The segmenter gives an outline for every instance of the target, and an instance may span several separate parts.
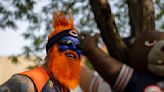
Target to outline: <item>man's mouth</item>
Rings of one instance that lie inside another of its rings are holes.
[[[76,55],[75,55],[72,53],[65,53],[65,55],[69,58],[76,59]]]

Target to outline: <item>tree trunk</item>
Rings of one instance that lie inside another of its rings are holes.
[[[131,26],[131,34],[133,37],[138,36],[141,32],[146,31],[151,31],[155,30],[155,23],[154,10],[153,1],[151,0],[127,0],[127,2],[129,9],[130,24]]]
[[[122,40],[117,30],[113,15],[112,15],[110,6],[109,5],[107,0],[90,0],[90,2],[91,8],[94,14],[95,20],[97,23],[97,25],[100,30],[101,35],[105,44],[106,44],[109,54],[116,59],[122,62],[126,63],[126,62],[128,59],[128,55],[129,55],[127,46],[125,44]]]

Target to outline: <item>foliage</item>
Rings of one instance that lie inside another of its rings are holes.
[[[157,30],[162,31],[164,30],[164,1],[162,0],[155,0],[155,10],[156,14],[155,12],[156,20],[156,24]]]
[[[45,54],[45,47],[47,36],[52,29],[52,16],[53,12],[58,10],[62,10],[67,13],[70,12],[73,14],[73,18],[76,26],[79,31],[83,32],[90,31],[90,33],[96,32],[98,31],[94,18],[93,14],[90,8],[89,1],[90,0],[1,0],[0,3],[0,29],[5,30],[6,28],[10,28],[11,30],[15,30],[19,28],[18,21],[28,21],[29,26],[26,32],[22,34],[25,40],[29,40],[31,41],[31,45],[29,46],[25,46],[24,49],[20,55],[25,55],[26,57],[35,56],[37,58],[32,60],[41,60],[40,56],[44,56]],[[117,27],[122,37],[128,36],[130,34],[129,32],[130,28],[128,14],[128,8],[126,4],[126,0],[109,0],[110,5],[111,3],[112,9],[113,14],[114,12]],[[163,30],[164,28],[164,17],[163,19],[164,11],[164,1],[160,0],[155,0],[154,3],[155,3],[157,27],[158,30]],[[17,60],[14,54],[13,59],[13,61],[17,61],[18,59]]]

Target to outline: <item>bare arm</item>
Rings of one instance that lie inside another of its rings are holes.
[[[122,65],[122,63],[121,63],[112,57],[103,52],[98,46],[97,48],[97,45],[98,35],[92,36],[90,36],[86,34],[81,34],[81,39],[82,49],[82,53],[87,56],[87,57],[90,61],[99,74],[103,77],[105,81],[106,81],[110,84],[113,85],[121,69]]]
[[[14,75],[14,76],[9,79],[9,80],[4,83],[5,84],[0,85],[0,92],[35,92],[35,88],[34,85],[30,79],[26,76],[18,75]]]

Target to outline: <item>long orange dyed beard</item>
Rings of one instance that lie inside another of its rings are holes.
[[[50,55],[50,63],[49,63],[50,65],[49,66],[50,70],[57,80],[67,87],[71,89],[73,89],[79,84],[80,76],[80,59],[76,59],[76,60],[69,58],[65,56],[65,52],[68,52],[75,53],[75,52],[68,50],[70,51],[60,52],[59,53],[58,48],[56,44],[53,48],[53,49]],[[76,57],[78,57],[77,55]]]

